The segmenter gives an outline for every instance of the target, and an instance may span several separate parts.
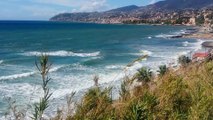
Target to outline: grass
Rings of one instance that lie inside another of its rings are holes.
[[[78,120],[141,120],[209,120],[213,119],[213,62],[211,61],[199,63],[190,63],[189,65],[189,60],[185,59],[183,61],[187,63],[181,64],[185,67],[180,67],[180,69],[175,71],[170,69],[169,72],[165,66],[162,67],[160,77],[153,78],[149,69],[142,68],[136,75],[136,77],[128,81],[140,81],[145,82],[150,85],[145,88],[142,84],[130,89],[131,83],[126,80],[121,84],[120,96],[120,100],[111,101],[108,95],[108,90],[103,90],[103,91],[99,88],[94,88],[89,90],[85,95],[73,118],[73,119]]]
[[[67,107],[66,114],[63,114],[65,110],[58,110],[56,117],[52,118],[52,120],[212,120],[213,118],[213,61],[209,59],[203,62],[195,63],[191,63],[188,58],[183,57],[179,59],[183,67],[181,67],[177,70],[168,69],[166,66],[161,66],[159,69],[159,77],[153,77],[150,69],[145,68],[141,68],[136,75],[132,78],[126,77],[121,85],[121,88],[119,94],[120,96],[118,100],[112,100],[111,96],[112,88],[103,88],[99,86],[98,81],[99,79],[96,75],[94,78],[94,86],[87,91],[80,102],[74,104],[74,110],[73,107],[73,102],[72,100],[75,94],[74,92],[67,100]],[[48,106],[48,100],[51,95],[47,86],[49,81],[48,77],[44,77],[44,75],[47,76],[48,71],[41,71],[46,69],[49,65],[46,58],[43,58],[44,60],[40,62],[40,67],[38,67],[41,72],[43,82],[44,96],[36,107],[40,109],[34,109],[39,114],[33,118],[42,119],[43,114]],[[133,82],[139,83],[141,82],[146,84],[139,84],[133,88],[132,84]],[[42,99],[46,99],[46,101],[42,101]]]

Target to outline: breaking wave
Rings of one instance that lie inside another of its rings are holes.
[[[10,75],[4,76],[0,76],[0,81],[3,80],[14,80],[15,79],[28,77],[33,75],[39,72],[34,71],[33,72],[29,72],[17,74]],[[48,71],[51,72],[55,72],[64,67],[67,67],[65,66],[57,66],[52,68]]]
[[[100,54],[99,50],[98,52],[86,53],[77,53],[70,51],[66,51],[62,50],[60,51],[45,52],[41,52],[35,51],[22,53],[22,55],[27,56],[40,56],[44,54],[50,56],[58,56],[63,57],[70,56],[85,57],[92,57],[99,56]]]
[[[150,56],[154,53],[148,50],[140,50],[139,53],[130,53],[130,55],[140,56],[145,55],[146,55]]]
[[[36,73],[34,72],[26,72],[28,73],[14,74],[15,75],[2,76],[1,75],[0,80],[11,80],[21,78],[30,76]]]
[[[1,64],[5,61],[2,60],[0,60],[0,64]]]

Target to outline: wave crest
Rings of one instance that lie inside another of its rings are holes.
[[[28,72],[24,73],[16,74],[5,76],[0,76],[0,81],[3,80],[12,80],[20,78],[28,77],[38,73],[39,72],[34,72],[36,71],[32,72]],[[62,66],[57,66],[50,69],[49,72],[52,73],[50,72],[55,72],[67,66],[64,66],[60,65]]]
[[[88,53],[75,53],[71,51],[67,51],[61,50],[62,51],[58,51],[46,52],[42,52],[34,51],[30,52],[22,53],[22,55],[29,56],[40,56],[44,54],[50,56],[58,56],[63,57],[70,56],[85,57],[92,57],[99,56],[100,54],[99,50],[98,52]]]
[[[14,74],[15,75],[2,76],[1,75],[0,80],[11,80],[21,78],[30,76],[36,73],[34,72],[28,72],[28,73]]]
[[[109,65],[104,68],[109,69],[121,69],[125,68],[125,66],[119,65]]]
[[[0,60],[0,64],[1,64],[5,61],[2,60]]]
[[[148,50],[140,50],[139,53],[130,53],[130,55],[141,56],[146,55],[150,56],[154,53]]]

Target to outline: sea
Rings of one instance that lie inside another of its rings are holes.
[[[52,65],[48,75],[51,80],[48,86],[52,94],[50,100],[49,107],[46,112],[47,116],[52,116],[55,111],[59,108],[66,105],[66,96],[72,92],[76,92],[75,97],[76,101],[80,101],[80,99],[88,89],[94,86],[93,77],[98,75],[99,79],[99,85],[104,88],[107,87],[113,87],[112,94],[113,99],[117,99],[119,96],[119,90],[121,82],[125,76],[130,76],[137,72],[141,67],[145,67],[149,68],[155,73],[160,65],[177,65],[177,59],[180,55],[191,54],[195,51],[201,49],[202,40],[179,38],[171,38],[172,36],[176,36],[185,33],[189,27],[183,26],[163,26],[141,25],[116,25],[104,24],[82,23],[54,22],[44,21],[0,21],[0,117],[4,116],[8,109],[8,98],[12,98],[20,109],[25,108],[38,102],[40,97],[42,96],[41,77],[35,65],[41,55],[45,54],[49,56],[49,60]],[[138,61],[132,62],[138,58],[147,54],[148,57]]]

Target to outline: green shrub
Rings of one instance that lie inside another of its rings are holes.
[[[192,60],[188,57],[183,55],[184,56],[180,56],[178,59],[179,64],[180,64],[184,67],[186,67],[191,61]]]
[[[76,113],[73,118],[79,120],[83,119],[96,120],[100,120],[108,118],[110,118],[112,113],[112,109],[111,104],[112,104],[112,100],[110,96],[111,92],[111,88],[106,88],[108,89],[101,90],[101,88],[97,87],[89,89],[89,90],[84,96],[81,103],[77,106]]]
[[[130,85],[130,80],[131,79],[127,78],[121,83],[121,88],[119,92],[120,98],[120,100],[124,101],[128,99],[130,96],[130,87],[129,89]]]
[[[161,77],[162,76],[168,71],[168,69],[166,65],[165,65],[161,65],[160,67],[159,65],[159,70],[157,71]]]
[[[129,106],[125,109],[126,113],[124,115],[124,120],[149,120],[154,119],[155,108],[157,104],[157,101],[156,97],[147,92],[148,93],[146,93],[142,96],[132,101]]]
[[[147,83],[147,82],[151,81],[152,77],[152,73],[151,70],[144,67],[142,67],[139,71],[138,69],[138,74],[137,72],[136,77],[138,81]]]

